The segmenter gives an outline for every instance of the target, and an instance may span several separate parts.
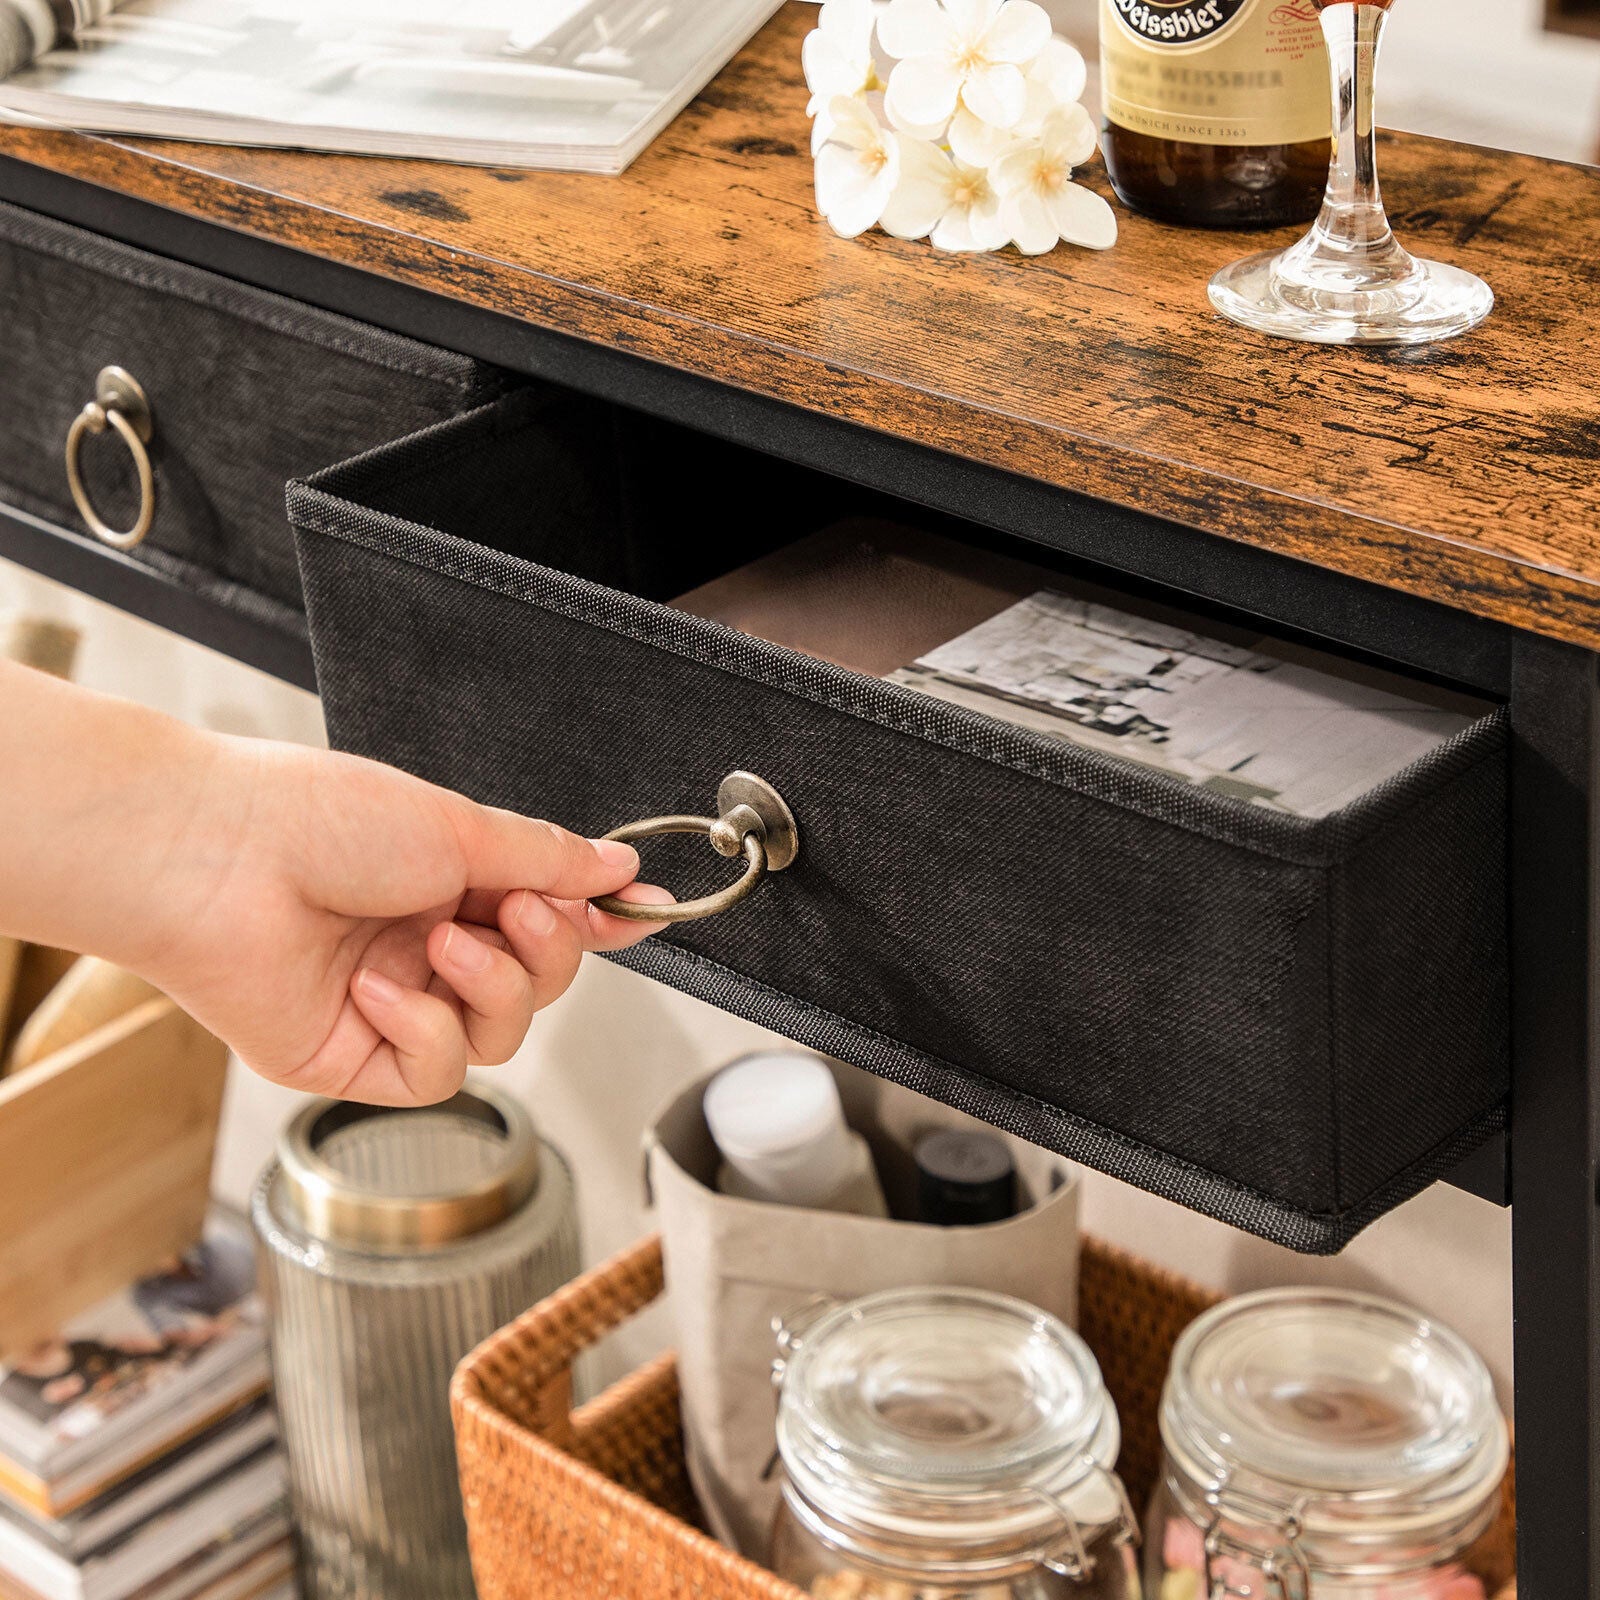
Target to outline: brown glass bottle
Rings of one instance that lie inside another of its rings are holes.
[[[1221,228],[1259,228],[1310,221],[1317,213],[1327,180],[1332,120],[1327,57],[1313,0],[1101,0],[1102,83],[1106,114],[1101,147],[1112,186],[1125,204],[1160,221]]]

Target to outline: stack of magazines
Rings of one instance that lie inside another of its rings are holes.
[[[240,1218],[218,1211],[198,1246],[162,1274],[141,1280],[82,1315],[51,1340],[0,1370],[0,1600],[293,1600],[295,1592],[284,1467],[270,1395],[263,1308],[255,1289],[252,1241]]]
[[[779,0],[477,0],[465,7],[427,0],[151,0],[0,0],[0,118],[125,133],[611,173],[621,172],[774,12]]]

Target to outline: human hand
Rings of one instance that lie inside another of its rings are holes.
[[[664,890],[633,882],[639,863],[631,846],[590,842],[547,824],[477,804],[396,770],[351,756],[200,732],[128,702],[105,698],[0,659],[0,935],[101,956],[157,984],[264,1076],[303,1090],[377,1103],[436,1103],[460,1087],[467,1063],[502,1063],[518,1048],[533,1013],[567,989],[584,950],[621,949],[656,929],[605,915],[587,901],[610,892],[650,905],[672,901]]]
[[[501,1064],[518,1049],[534,1013],[566,991],[586,950],[622,949],[656,930],[596,911],[588,897],[612,892],[642,903],[670,903],[667,891],[634,882],[638,856],[628,844],[590,841],[543,822],[485,807],[388,767],[359,758],[255,741],[216,740],[193,813],[158,869],[168,908],[138,967],[264,1076],[299,1089],[378,1104],[432,1104],[459,1089],[468,1063]]]

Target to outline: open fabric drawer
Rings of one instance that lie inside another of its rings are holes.
[[[840,486],[566,393],[530,389],[289,488],[320,687],[333,743],[496,803],[594,834],[648,814],[705,812],[724,774],[747,768],[777,787],[799,820],[799,860],[726,915],[678,926],[619,958],[652,976],[1136,1184],[1296,1249],[1326,1253],[1448,1169],[1502,1120],[1507,1080],[1503,714],[1488,715],[1352,805],[1316,822],[1268,811],[768,643],[661,603],[796,537],[832,514]],[[686,897],[706,848],[693,855],[647,843],[645,876]]]

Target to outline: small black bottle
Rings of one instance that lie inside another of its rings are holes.
[[[914,1156],[918,1171],[919,1215],[922,1222],[943,1226],[969,1226],[1002,1221],[1017,1214],[1017,1184],[1015,1167],[1007,1144],[992,1134],[949,1129],[928,1134],[915,1145]]]

